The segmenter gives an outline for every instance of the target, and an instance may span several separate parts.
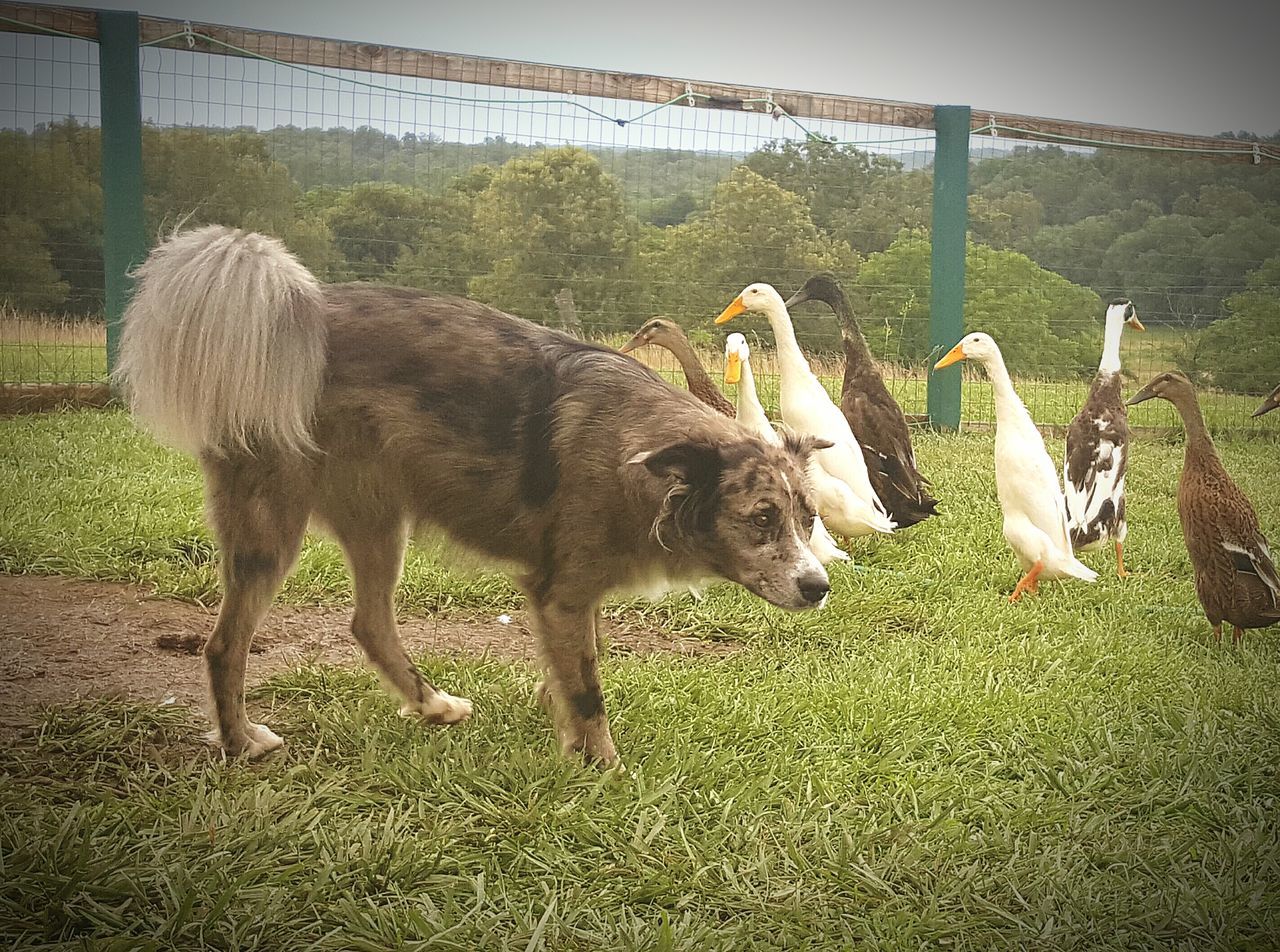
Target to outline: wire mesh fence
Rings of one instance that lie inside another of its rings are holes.
[[[971,139],[970,232],[973,243],[967,268],[967,322],[976,328],[989,323],[1001,329],[1014,346],[1006,350],[1012,372],[1020,378],[1020,392],[1038,423],[1067,423],[1079,407],[1102,352],[1102,317],[1106,303],[1119,296],[1134,301],[1146,332],[1126,331],[1121,339],[1122,372],[1133,389],[1164,370],[1181,369],[1196,378],[1207,419],[1218,427],[1243,425],[1257,402],[1245,394],[1267,391],[1280,376],[1280,296],[1266,302],[1250,300],[1251,288],[1267,285],[1275,292],[1277,274],[1266,278],[1266,263],[1280,252],[1280,169],[1157,148],[1137,150],[1092,146],[1032,145],[1001,140],[997,133]],[[1161,426],[1177,423],[1173,407],[1155,400],[1132,411],[1135,424]],[[966,419],[991,419],[990,392],[966,393]],[[1262,322],[1257,335],[1237,325]],[[1061,280],[1039,281],[1045,271]]]
[[[153,154],[197,150],[206,164],[178,162],[184,181],[151,189],[156,205],[148,210],[149,225],[163,230],[166,218],[243,224],[277,233],[325,279],[387,281],[469,294],[526,317],[619,345],[651,316],[663,315],[686,329],[698,361],[714,373],[722,360],[712,319],[745,284],[765,279],[789,295],[815,270],[832,269],[852,286],[860,258],[856,246],[885,248],[903,223],[856,213],[868,188],[902,193],[891,181],[912,177],[919,226],[928,222],[930,137],[919,130],[816,121],[782,123],[764,108],[741,112],[692,108],[683,102],[657,107],[594,96],[540,96],[505,87],[302,67],[242,57],[171,49],[147,49],[142,57],[143,105]],[[796,317],[802,339],[819,360],[838,352],[838,331],[831,315],[816,307]],[[923,375],[890,361],[885,368],[923,412]],[[675,354],[650,346],[636,356],[674,380],[681,376]],[[763,368],[768,348],[758,345],[762,396],[776,399],[777,377]],[[792,136],[808,134],[853,145],[804,145]],[[740,323],[763,346],[766,326],[759,320]],[[157,183],[157,161],[146,156],[148,183]],[[271,203],[246,199],[245,192],[271,194]]]
[[[727,330],[747,333],[765,406],[776,406],[777,380],[768,325],[751,316],[719,329],[711,321],[745,284],[767,280],[786,297],[815,271],[832,270],[846,290],[865,337],[906,414],[925,414],[929,340],[933,135],[930,129],[810,118],[780,110],[766,92],[731,109],[711,108],[692,91],[663,104],[572,93],[543,94],[480,75],[469,82],[284,62],[177,29],[141,49],[144,197],[147,232],[156,237],[183,223],[217,222],[276,234],[325,281],[374,280],[464,293],[534,320],[618,345],[651,316],[663,315],[685,329],[694,358],[716,376]],[[1266,262],[1280,252],[1280,169],[1187,156],[1013,140],[988,131],[971,139],[970,243],[966,268],[966,326],[995,334],[1035,419],[1065,424],[1078,408],[1100,353],[1103,301],[1119,293],[1133,298],[1150,333],[1122,341],[1126,371],[1135,380],[1175,365],[1199,375],[1211,423],[1242,425],[1266,376],[1280,379],[1276,345],[1249,334],[1253,366],[1220,329],[1269,289]],[[6,244],[24,237],[33,254],[6,268],[0,287],[0,381],[96,380],[106,372],[101,326],[101,219],[96,52],[93,42],[0,32],[0,84],[3,151],[24,161],[32,185],[2,208]],[[798,338],[834,395],[842,374],[839,326],[827,306],[811,302],[793,311]],[[993,421],[990,388],[971,378],[964,387],[964,421]],[[677,355],[650,345],[634,354],[676,382],[684,376]],[[1141,407],[1135,423],[1173,423],[1163,409]],[[1256,309],[1275,337],[1280,316],[1266,299]]]
[[[0,380],[38,383],[77,382],[99,379],[106,373],[105,332],[102,324],[101,195],[98,162],[99,145],[98,46],[90,40],[0,32]]]

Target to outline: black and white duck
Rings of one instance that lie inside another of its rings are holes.
[[[1125,513],[1125,477],[1127,465],[1129,432],[1126,409],[1121,390],[1120,340],[1125,326],[1144,331],[1133,303],[1124,297],[1111,301],[1106,311],[1103,353],[1086,401],[1068,428],[1063,469],[1064,490],[1072,547],[1077,550],[1096,549],[1111,541],[1114,545],[1117,575],[1127,577],[1123,557],[1123,545],[1127,532]]]

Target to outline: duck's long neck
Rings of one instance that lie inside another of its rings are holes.
[[[1124,319],[1113,319],[1108,317],[1105,328],[1103,350],[1098,370],[1100,374],[1112,374],[1117,373],[1121,370],[1120,353],[1120,344],[1124,323]]]
[[[701,364],[688,341],[678,337],[671,336],[663,341],[663,345],[673,353],[681,367],[691,390],[699,386],[714,388],[714,383]]]
[[[754,376],[749,359],[740,361],[740,376],[737,393],[738,408],[746,408],[761,407],[754,381]]]
[[[869,365],[872,359],[868,345],[857,324],[847,300],[842,295],[831,304],[840,326],[846,359],[850,364],[857,363],[862,366]]]
[[[752,428],[771,427],[767,416],[759,400],[749,359],[743,359],[740,364],[740,377],[737,385],[736,416],[739,422]]]
[[[1181,416],[1186,436],[1186,456],[1189,460],[1197,456],[1205,456],[1217,459],[1216,447],[1208,430],[1194,393],[1178,394],[1171,400]]]
[[[796,339],[793,325],[784,305],[780,301],[771,303],[764,311],[775,336],[776,350],[780,373],[795,372],[811,373],[808,363],[801,350]]]
[[[988,376],[993,388],[997,425],[1030,422],[1030,415],[1014,388],[1006,366],[1001,355],[997,353],[983,362]]]

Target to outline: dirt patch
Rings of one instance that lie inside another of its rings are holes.
[[[41,708],[87,697],[123,697],[153,703],[204,704],[205,695],[203,665],[198,656],[214,621],[214,613],[187,603],[149,598],[136,586],[41,577],[0,575],[0,729],[8,731],[34,723]],[[350,609],[276,606],[255,637],[248,678],[251,685],[273,674],[307,663],[364,664],[363,656],[349,633]],[[411,653],[481,656],[533,661],[535,643],[521,612],[508,619],[457,616],[401,619],[401,637]],[[732,653],[734,646],[621,623],[605,623],[610,650],[618,653],[696,655]]]

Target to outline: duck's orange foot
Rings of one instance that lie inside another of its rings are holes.
[[[1116,566],[1116,574],[1121,579],[1129,577],[1132,573],[1126,569],[1123,556],[1123,545],[1119,542],[1115,542]]]
[[[1243,629],[1238,626],[1233,626],[1233,634],[1232,643],[1234,647],[1242,642],[1244,635]]]
[[[1042,561],[1037,561],[1019,581],[1014,591],[1009,597],[1010,603],[1017,602],[1025,591],[1035,595],[1038,590],[1038,578],[1044,567]]]

